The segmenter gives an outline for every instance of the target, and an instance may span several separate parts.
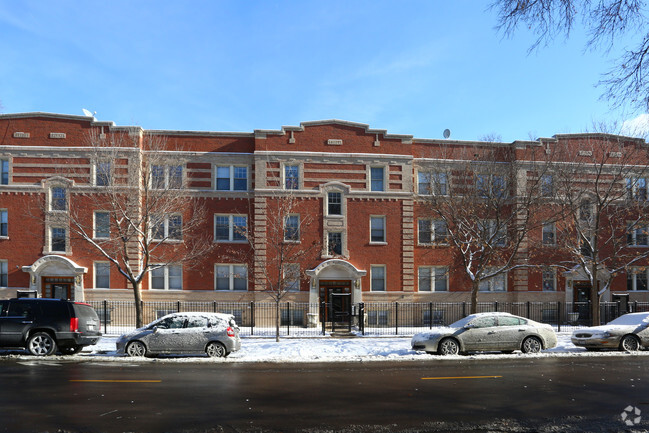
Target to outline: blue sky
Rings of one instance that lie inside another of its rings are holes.
[[[474,140],[489,134],[499,134],[504,141],[587,131],[595,121],[620,122],[641,114],[613,111],[599,98],[604,89],[595,86],[612,61],[601,53],[584,51],[584,39],[579,30],[568,40],[559,39],[549,46],[528,54],[534,36],[524,29],[508,40],[495,31],[496,18],[485,2],[470,0],[436,1],[354,1],[165,1],[28,1],[0,0],[0,98],[3,113],[38,111],[82,115],[82,107],[96,112],[97,119],[154,129],[252,132],[256,129],[276,129],[301,122],[334,118],[362,123],[397,134],[411,134],[418,138],[441,138],[444,128],[452,131],[451,139]]]

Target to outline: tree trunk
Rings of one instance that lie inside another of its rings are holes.
[[[280,324],[281,320],[280,311],[280,301],[278,298],[276,301],[276,342],[280,342]]]
[[[139,283],[131,281],[132,286],[133,284],[134,297],[135,301],[136,321],[136,328],[142,328],[143,324],[142,297],[140,285]]]
[[[479,286],[479,282],[478,280],[474,280],[472,284],[471,299],[471,300],[470,314],[474,314],[477,313],[477,305]]]
[[[599,292],[598,285],[598,280],[595,276],[591,285],[590,301],[591,309],[591,326],[600,326],[600,306],[599,297],[598,290]]]

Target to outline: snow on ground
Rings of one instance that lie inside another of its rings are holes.
[[[649,356],[649,351],[636,352],[632,355],[620,351],[589,352],[570,343],[570,333],[557,333],[559,343],[556,347],[535,355],[524,354],[517,352],[508,355],[498,353],[476,354],[465,356],[440,356],[412,351],[409,337],[373,337],[339,338],[328,337],[312,338],[284,338],[278,343],[272,338],[243,338],[241,350],[233,353],[225,359],[191,356],[163,356],[156,358],[128,358],[129,361],[156,362],[217,362],[236,363],[241,362],[254,363],[265,362],[278,363],[301,362],[359,362],[382,361],[436,361],[458,359],[501,359],[543,357],[620,356]],[[96,360],[102,359],[108,361],[125,359],[116,355],[115,348],[116,336],[104,336],[97,345],[85,348],[79,356]],[[71,357],[58,357],[63,360]]]

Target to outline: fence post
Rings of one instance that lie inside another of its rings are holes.
[[[399,315],[399,306],[398,302],[395,302],[395,323],[396,329],[395,327],[396,335],[398,335],[398,331]]]
[[[362,302],[360,303],[359,304],[359,326],[362,335],[365,335],[364,324],[364,303]]]
[[[558,332],[561,332],[561,326],[562,318],[561,309],[562,311],[561,304],[562,306],[561,301],[557,301],[557,312],[558,316],[557,320],[558,324]]]
[[[499,306],[498,301],[494,301],[494,311],[497,312],[498,312],[498,310]]]
[[[433,304],[431,301],[429,304],[429,329],[432,329],[433,323]]]
[[[217,310],[217,301],[213,301],[213,312],[215,313],[219,312]],[[241,325],[243,324],[238,324]]]
[[[250,324],[251,332],[251,336],[254,335],[254,331],[255,315],[255,306],[254,301],[251,301],[250,304],[251,313]]]
[[[290,302],[287,302],[287,312],[288,316],[287,325],[287,336],[291,335],[290,334],[291,315],[290,304]],[[281,322],[281,308],[280,310],[280,324]]]
[[[466,302],[462,302],[462,317],[466,317],[467,316],[466,311]]]
[[[530,301],[527,301],[526,305],[527,313],[526,317],[529,319],[531,319],[531,305]]]
[[[321,309],[320,313],[322,328],[322,334],[323,336],[326,335],[326,312],[325,307],[326,305],[324,301],[322,301],[321,304]]]
[[[177,312],[181,312],[181,301],[178,300],[177,303]]]
[[[105,300],[103,302],[103,306],[104,312],[103,310],[104,320],[104,334],[107,334],[107,330],[108,314],[108,302],[109,301]]]

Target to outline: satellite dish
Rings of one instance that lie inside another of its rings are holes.
[[[447,139],[450,137],[451,133],[450,129],[445,129],[443,132],[443,136],[446,140]]]
[[[95,117],[96,111],[93,113],[92,113],[88,110],[84,108],[82,108],[82,110],[85,116],[90,117]]]

